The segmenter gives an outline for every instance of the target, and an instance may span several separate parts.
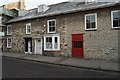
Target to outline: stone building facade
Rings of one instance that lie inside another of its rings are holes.
[[[20,53],[25,53],[27,49],[28,53],[29,51],[29,49],[27,48],[26,50],[26,42],[30,41],[30,45],[27,43],[27,46],[31,47],[30,51],[31,53],[29,54],[37,54],[36,45],[37,45],[36,41],[41,42],[40,44],[39,42],[42,51],[42,55],[59,56],[73,57],[73,48],[75,45],[75,43],[73,47],[72,38],[72,34],[81,34],[83,37],[83,44],[82,42],[83,50],[83,54],[82,58],[85,59],[98,59],[109,60],[118,61],[119,57],[118,54],[120,54],[118,50],[119,50],[119,47],[118,46],[120,42],[118,41],[119,39],[118,35],[120,25],[116,28],[112,28],[112,16],[111,16],[114,11],[120,12],[120,7],[119,3],[115,4],[114,4],[107,6],[100,7],[92,9],[83,9],[79,11],[70,12],[66,13],[52,15],[46,16],[40,16],[32,18],[18,19],[16,20],[14,19],[8,22],[7,25],[11,25],[12,29],[12,31],[11,35],[6,35],[6,39],[8,37],[11,37],[12,39],[12,46],[11,48],[7,48],[5,44],[4,48],[4,51],[8,51]],[[86,21],[86,16],[92,15],[95,14],[96,23],[95,24],[97,25],[95,29],[89,30],[88,31],[85,27]],[[58,46],[60,49],[45,50],[45,48],[47,40],[49,41],[47,42],[53,42],[55,46],[56,41]],[[56,31],[52,33],[48,33],[48,23],[51,24],[47,21],[52,21],[50,20],[55,20],[56,27],[55,26]],[[31,24],[31,32],[30,34],[26,34],[26,24]],[[46,38],[51,37],[51,36],[53,37],[48,39]],[[6,45],[7,44],[7,40],[5,42]],[[54,37],[58,36],[58,38],[56,38]],[[93,5],[95,4],[91,4],[89,5]],[[60,39],[60,40],[58,39],[59,37]],[[63,4],[62,2],[61,5]]]

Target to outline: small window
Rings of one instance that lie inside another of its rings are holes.
[[[59,36],[44,36],[44,50],[48,50],[52,51],[56,50],[60,50],[60,43]]]
[[[29,24],[26,24],[26,34],[31,34],[31,23],[27,23]]]
[[[85,30],[93,30],[97,29],[97,14],[95,13],[93,14],[89,14],[85,15]]]
[[[11,25],[8,25],[7,28],[7,35],[11,35],[12,31],[12,29]]]
[[[12,46],[12,38],[7,38],[7,48],[11,48]]]
[[[82,48],[83,46],[83,42],[81,41],[75,41],[74,44],[74,48]]]
[[[112,22],[112,28],[120,28],[120,10],[115,10],[117,11],[113,11],[111,12],[111,16],[112,20],[111,18]]]
[[[56,20],[54,19],[52,20],[48,20],[48,28],[47,32],[50,33],[55,33],[56,31]]]

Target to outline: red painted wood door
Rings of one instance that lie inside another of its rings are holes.
[[[72,34],[72,57],[84,58],[83,57],[83,35],[81,34]]]

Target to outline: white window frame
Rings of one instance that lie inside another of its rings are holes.
[[[7,25],[7,35],[11,35],[12,31],[12,26],[11,25]],[[9,26],[11,30],[10,34],[9,32]]]
[[[54,36],[44,36],[44,50],[47,51],[59,51],[60,49],[60,36],[56,35],[52,35]],[[46,49],[46,38],[48,37],[52,37],[52,49]],[[54,47],[55,41],[55,37],[57,37],[58,41],[58,49],[55,49]]]
[[[94,13],[90,14],[86,14],[85,17],[85,30],[97,30],[97,13]],[[93,28],[87,29],[86,20],[87,15],[88,16],[92,16],[90,15],[95,15],[95,28]]]
[[[31,34],[31,23],[27,23],[26,25],[26,34]],[[28,30],[28,26],[30,26],[30,32],[27,31]]]
[[[118,28],[120,28],[120,27],[113,27],[113,13],[116,12],[120,12],[120,10],[113,10],[115,11],[111,11],[111,21],[112,27],[113,29]]]
[[[52,20],[47,20],[47,33],[56,33],[56,19],[50,19]],[[49,22],[51,21],[55,21],[55,31],[51,32],[49,30]]]
[[[13,38],[9,37],[7,39],[7,48],[12,48],[12,39]],[[8,45],[8,39],[11,39],[11,46]]]

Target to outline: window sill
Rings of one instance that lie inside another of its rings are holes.
[[[53,33],[57,33],[55,32],[46,32],[51,34]]]
[[[11,49],[13,47],[8,47],[6,48]]]
[[[9,36],[11,36],[11,34],[6,34]]]
[[[61,51],[59,50],[43,50],[46,51]]]
[[[98,29],[85,29],[85,31],[96,31]]]
[[[26,33],[26,35],[30,35],[32,33]]]
[[[120,27],[112,27],[112,29],[120,29]]]

